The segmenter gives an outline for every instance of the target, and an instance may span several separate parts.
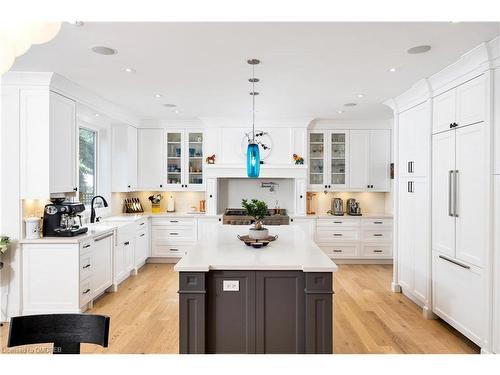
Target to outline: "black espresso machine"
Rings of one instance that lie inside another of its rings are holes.
[[[88,228],[82,226],[80,213],[85,210],[84,204],[77,202],[70,202],[64,201],[64,198],[52,198],[50,204],[45,205],[43,223],[43,235],[50,237],[70,237],[82,234],[87,232]]]

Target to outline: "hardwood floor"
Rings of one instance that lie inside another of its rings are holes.
[[[452,328],[440,320],[424,320],[420,309],[404,296],[390,292],[390,285],[392,278],[392,265],[340,265],[340,270],[335,276],[334,331],[334,353],[479,353],[479,348]],[[82,344],[82,353],[178,353],[178,315],[177,276],[171,264],[148,264],[139,271],[137,276],[130,278],[120,285],[118,292],[106,294],[97,301],[90,313],[111,315],[111,327],[109,348],[105,349],[91,345]],[[6,349],[8,326],[5,324],[0,330],[2,352],[23,352],[35,346]]]

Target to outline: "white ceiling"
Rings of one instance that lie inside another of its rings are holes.
[[[27,53],[16,60],[13,70],[38,71],[54,71],[130,110],[143,119],[190,119],[204,117],[247,117],[250,113],[251,103],[249,78],[252,70],[245,60],[251,57],[262,59],[262,64],[256,68],[256,76],[262,80],[256,87],[262,93],[257,99],[258,116],[269,118],[282,118],[377,119],[391,117],[389,109],[380,103],[404,91],[419,79],[431,75],[454,61],[462,54],[483,41],[487,41],[500,34],[500,23],[336,23],[86,23],[81,27],[65,23],[57,38],[45,45],[35,45]],[[98,45],[108,46],[119,50],[115,56],[102,56],[90,52],[90,47]],[[432,50],[426,54],[410,55],[405,52],[408,48],[424,44],[432,45]],[[176,103],[180,114],[164,107],[161,103]],[[124,67],[133,67],[137,72],[132,74],[123,72]],[[343,103],[358,102],[356,107],[344,108]],[[391,67],[399,68],[397,72],[391,73],[386,70]],[[160,100],[153,96],[157,93],[164,95]],[[357,98],[358,93],[366,94],[362,100]],[[338,109],[344,109],[346,113],[338,114]]]

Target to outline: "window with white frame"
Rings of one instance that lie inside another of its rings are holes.
[[[79,132],[79,201],[87,206],[90,205],[92,197],[97,194],[97,169],[98,132],[94,130],[84,127],[80,127]]]

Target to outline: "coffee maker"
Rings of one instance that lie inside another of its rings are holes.
[[[340,198],[334,198],[333,200],[332,198],[331,209],[331,214],[335,216],[342,216],[344,215],[343,200]]]
[[[84,204],[77,202],[65,202],[63,198],[54,198],[50,200],[52,203],[46,205],[44,210],[43,227],[43,235],[49,237],[70,237],[85,233],[88,231],[88,227],[82,227],[81,218],[79,214],[85,210]],[[79,225],[77,222],[77,217],[79,220]]]
[[[361,211],[361,209],[358,202],[353,198],[351,198],[347,200],[347,214],[351,216],[362,216]]]

